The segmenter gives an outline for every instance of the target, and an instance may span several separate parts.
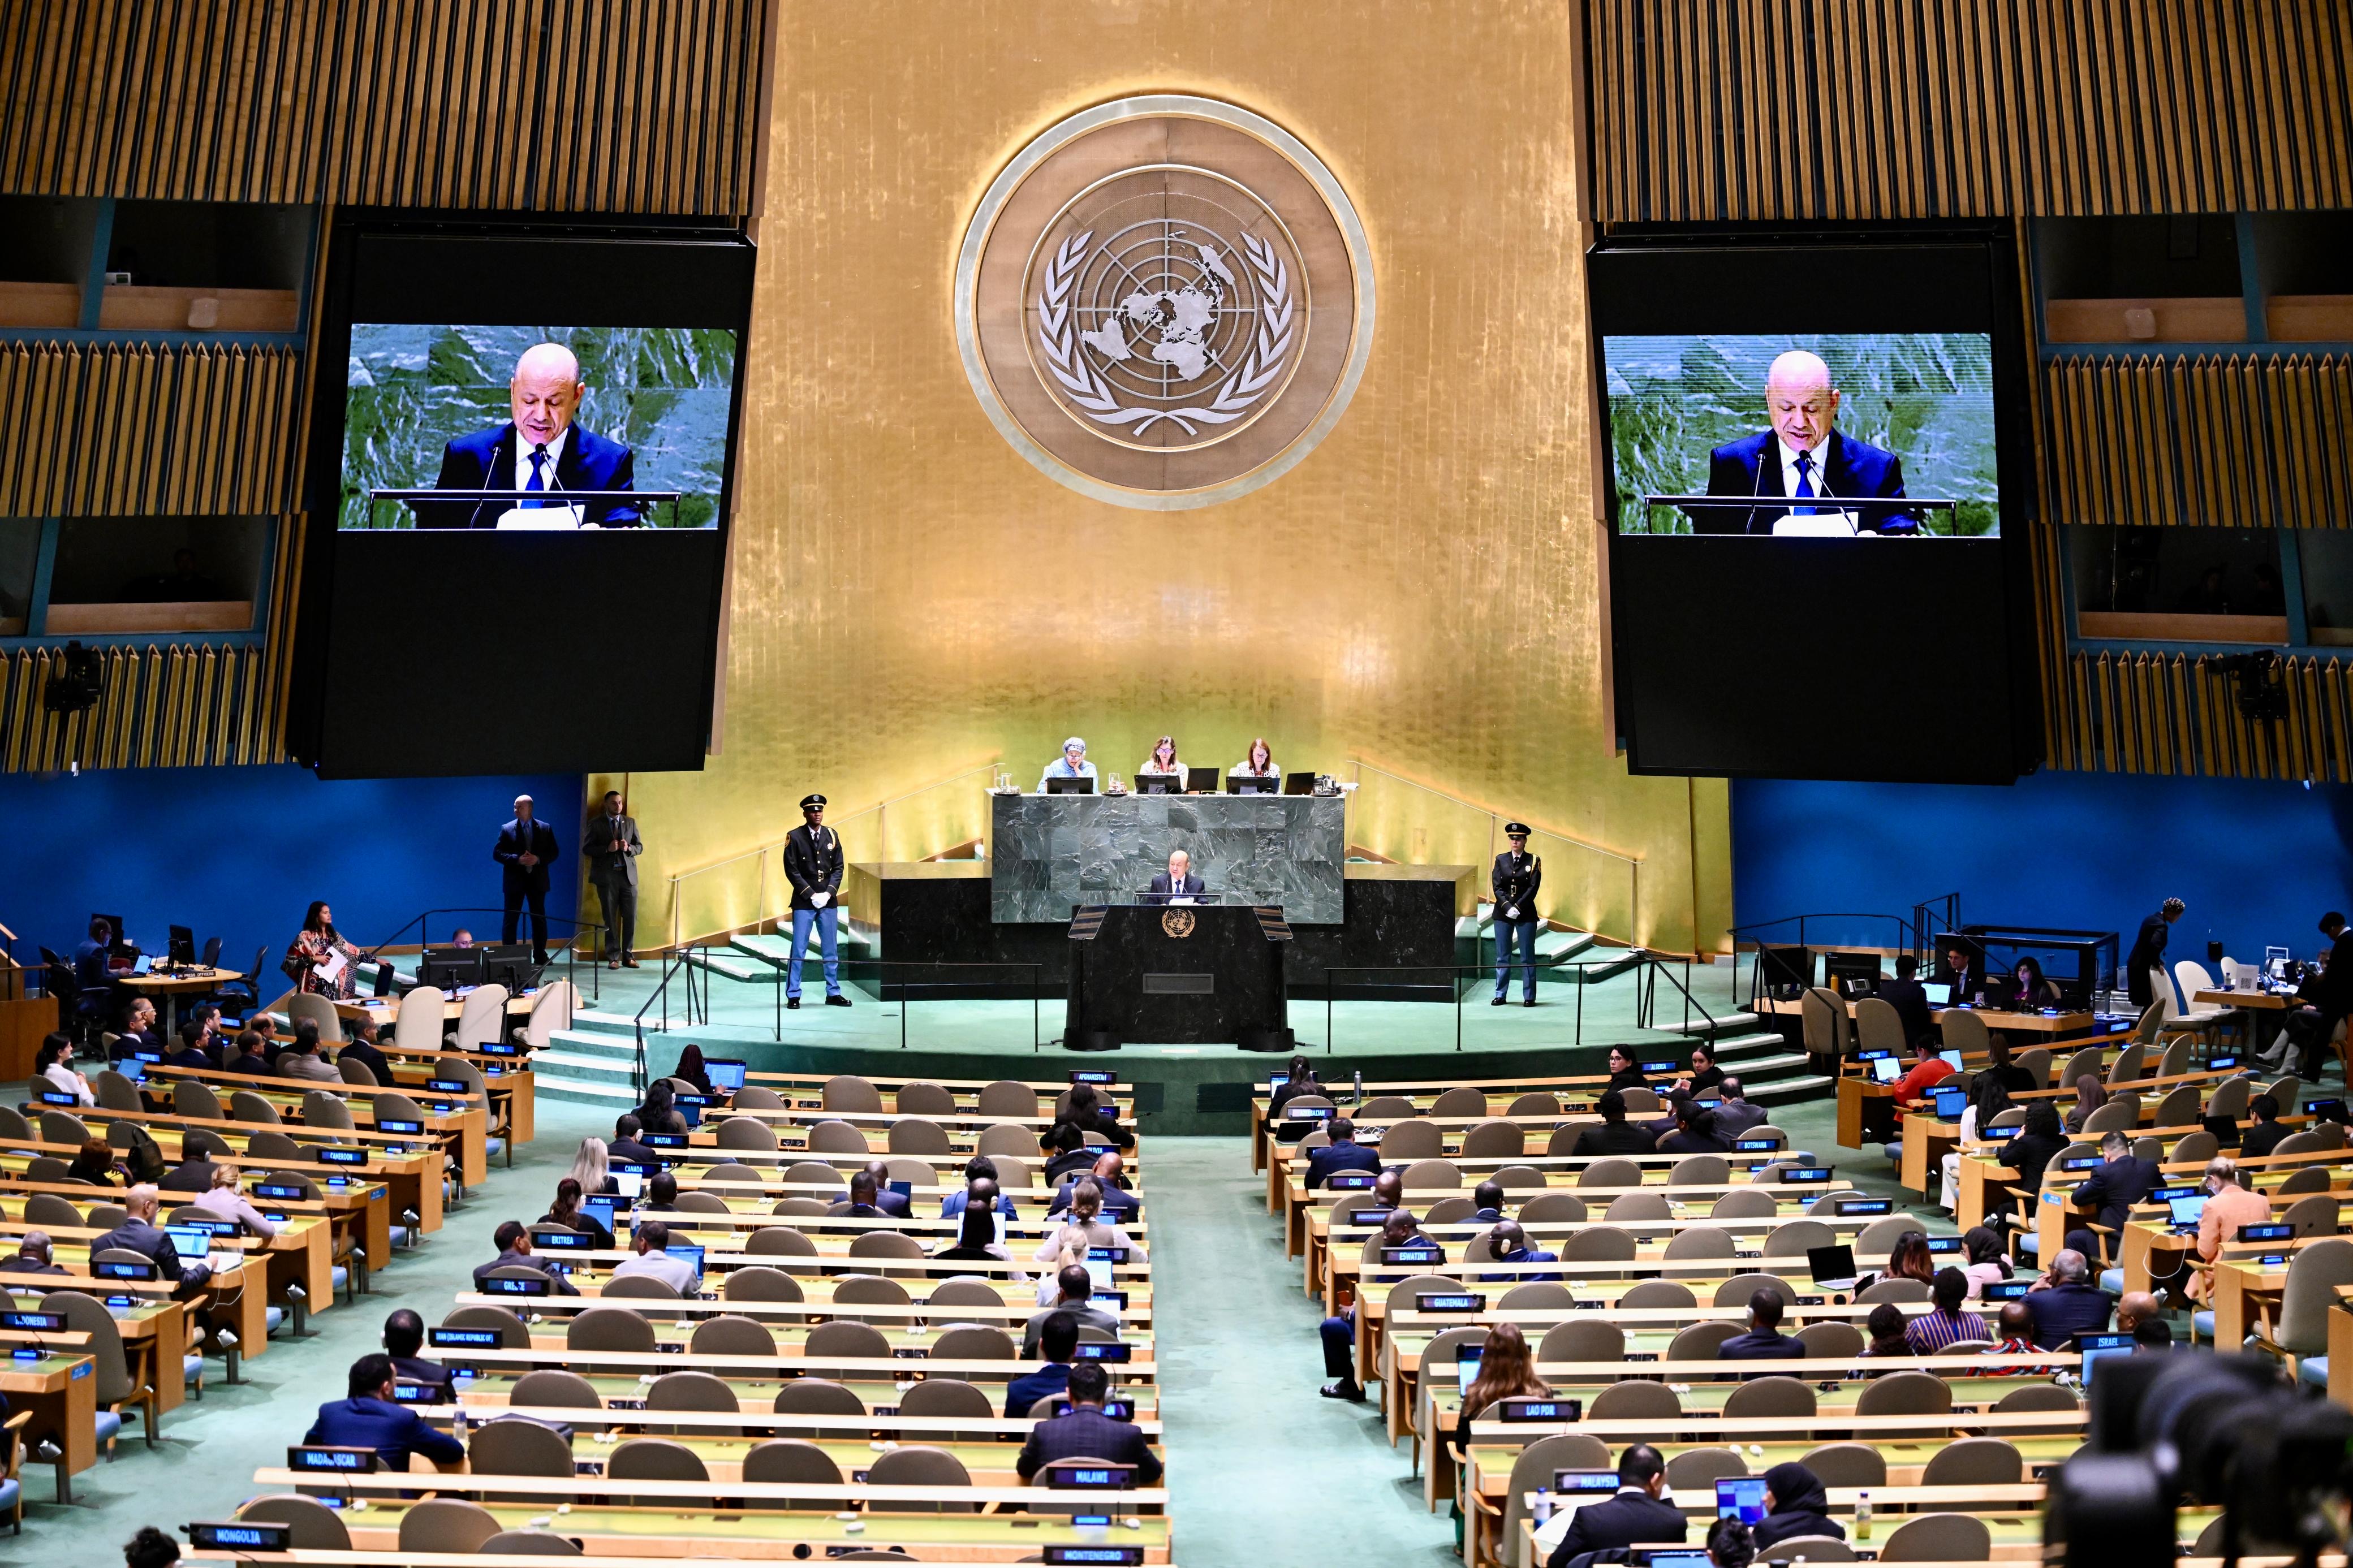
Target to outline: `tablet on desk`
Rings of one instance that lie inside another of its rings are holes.
[[[1766,1516],[1765,1499],[1767,1485],[1764,1476],[1720,1478],[1715,1482],[1717,1518],[1735,1518],[1744,1524],[1753,1526],[1761,1522]]]

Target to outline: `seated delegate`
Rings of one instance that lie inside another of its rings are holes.
[[[1247,757],[1229,770],[1229,777],[1268,780],[1279,780],[1282,775],[1272,759],[1268,742],[1263,737],[1253,738]]]
[[[1162,735],[1157,741],[1152,752],[1136,770],[1138,776],[1172,776],[1182,779],[1187,772],[1187,765],[1182,762],[1172,735]]]
[[[466,1458],[464,1445],[455,1436],[431,1426],[410,1407],[394,1401],[396,1369],[393,1355],[376,1352],[360,1357],[349,1370],[346,1398],[322,1404],[302,1442],[308,1445],[375,1449],[389,1469],[407,1470],[411,1454],[421,1454],[438,1464],[454,1465]]]
[[[1086,746],[1082,738],[1072,736],[1066,740],[1061,755],[1044,768],[1040,777],[1039,793],[1047,792],[1048,781],[1055,779],[1084,778],[1092,780],[1098,777],[1095,765],[1085,758]]]

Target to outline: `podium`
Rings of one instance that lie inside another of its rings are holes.
[[[1204,903],[1091,905],[1077,910],[1068,931],[1071,956],[1063,1047],[1074,1050],[1116,1049],[1123,1043],[1222,1043],[1257,1050],[1290,1050],[1282,954],[1293,936],[1279,907]]]

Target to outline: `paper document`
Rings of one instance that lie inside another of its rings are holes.
[[[534,508],[512,508],[500,515],[496,527],[502,531],[574,531],[583,527],[586,508],[584,504],[544,505]]]
[[[316,966],[318,974],[322,981],[332,984],[337,981],[349,966],[341,952],[334,952]]]
[[[1858,514],[1852,511],[1819,511],[1811,517],[1785,516],[1776,521],[1772,531],[1775,537],[1852,537],[1858,533]]]

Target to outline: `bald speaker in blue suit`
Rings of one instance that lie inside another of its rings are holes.
[[[1707,495],[1754,500],[1752,505],[1693,506],[1689,510],[1694,532],[1765,534],[1826,531],[1850,512],[1859,531],[1909,535],[1919,531],[1918,517],[1900,504],[1905,489],[1900,459],[1891,452],[1838,431],[1834,423],[1841,398],[1826,363],[1810,352],[1792,351],[1777,357],[1768,372],[1765,395],[1770,429],[1712,449]]]

